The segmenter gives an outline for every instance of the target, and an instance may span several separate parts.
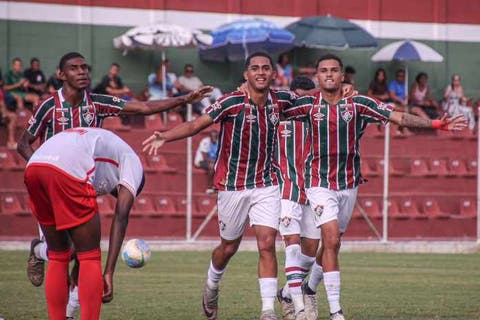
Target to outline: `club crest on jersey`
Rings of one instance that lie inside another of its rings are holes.
[[[341,112],[341,116],[344,121],[349,122],[353,117],[353,112],[347,109],[346,109],[342,111]]]
[[[383,103],[381,103],[376,107],[380,110],[387,110],[389,107],[389,105],[385,103],[381,102]]]
[[[277,125],[279,121],[279,117],[276,112],[274,112],[270,114],[269,117],[270,122],[274,125]]]
[[[83,118],[88,125],[91,125],[94,119],[94,113],[90,112],[86,111],[88,112],[83,113]]]

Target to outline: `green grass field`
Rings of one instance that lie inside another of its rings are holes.
[[[352,253],[341,253],[342,273],[342,303],[347,319],[480,319],[480,255]],[[202,319],[200,304],[201,291],[209,259],[210,252],[153,252],[151,263],[142,269],[129,269],[119,260],[115,280],[115,296],[113,302],[102,307],[102,319],[170,319],[183,320]],[[38,288],[31,286],[26,277],[25,264],[27,253],[23,251],[0,251],[0,316],[7,320],[32,319],[47,319],[43,286]],[[260,307],[256,269],[256,252],[239,252],[231,262],[221,285],[219,319],[257,319]],[[323,287],[318,290],[320,319],[327,319],[328,309]],[[280,275],[280,283],[284,284],[284,277]],[[279,261],[283,261],[283,254],[279,254]]]

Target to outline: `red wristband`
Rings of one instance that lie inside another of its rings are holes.
[[[436,129],[448,131],[448,126],[447,124],[443,124],[441,120],[432,120],[431,127],[434,129]]]

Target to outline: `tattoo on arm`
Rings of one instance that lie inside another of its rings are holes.
[[[431,120],[427,119],[424,119],[420,117],[406,113],[402,113],[402,116],[401,121],[399,125],[407,127],[416,128],[431,128],[432,124]]]

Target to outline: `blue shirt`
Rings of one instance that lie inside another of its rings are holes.
[[[157,77],[155,73],[153,73],[148,76],[148,89],[150,96],[150,100],[159,100],[168,98],[168,92],[164,92],[163,90],[163,86],[161,82],[161,78],[159,82],[156,81]],[[173,89],[173,81],[171,81],[170,77],[167,73],[166,82],[166,90],[168,91]]]
[[[218,138],[216,143],[210,142],[210,146],[209,148],[208,155],[209,159],[214,160],[215,160],[217,156],[218,146]]]
[[[397,97],[401,99],[405,99],[405,83],[400,83],[396,80],[394,80],[390,82],[388,86],[388,91],[390,92],[394,92]]]

